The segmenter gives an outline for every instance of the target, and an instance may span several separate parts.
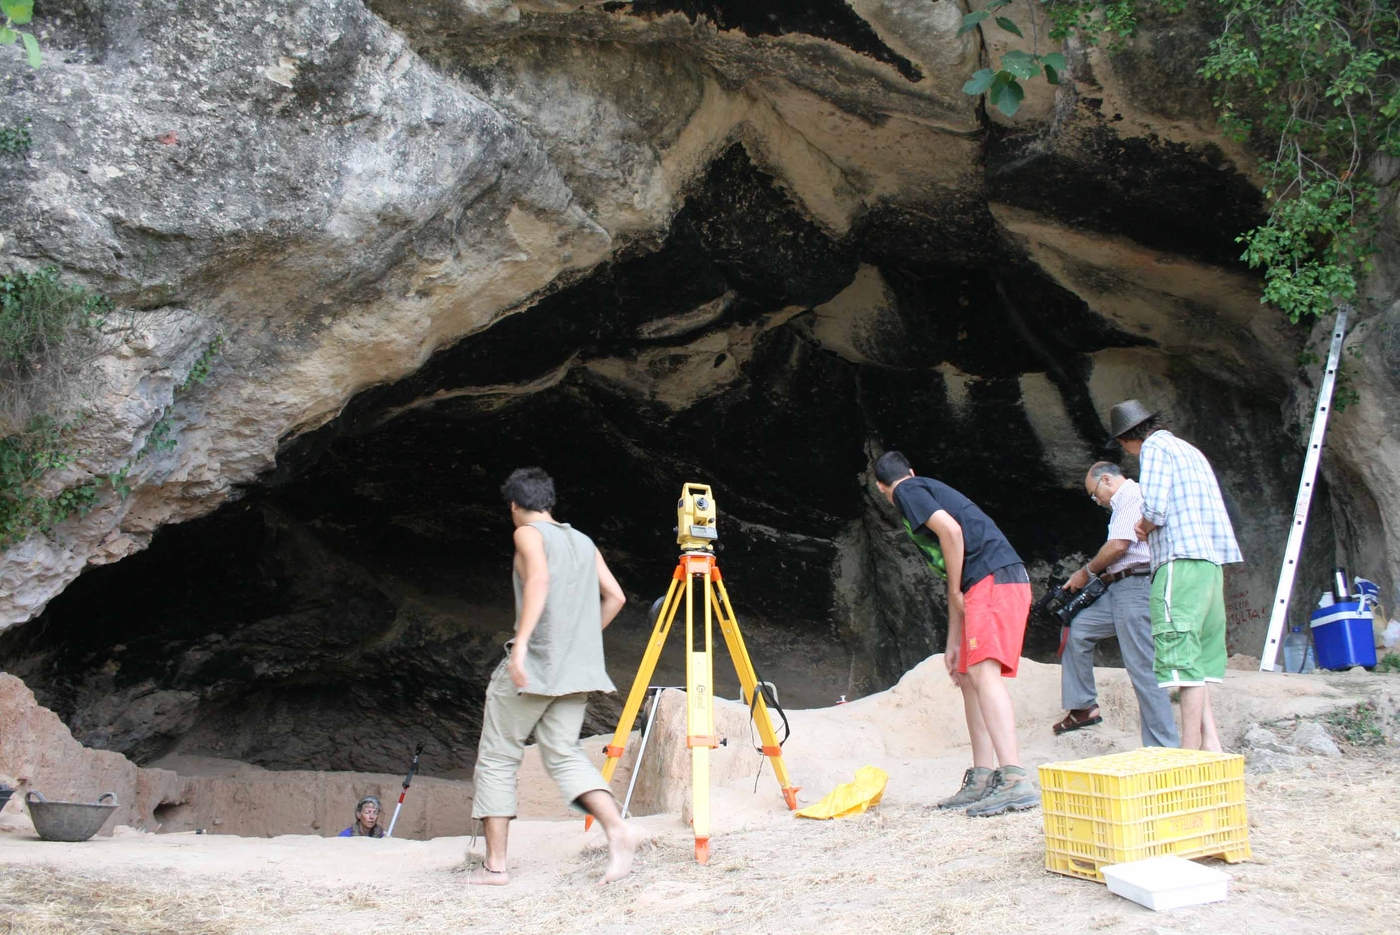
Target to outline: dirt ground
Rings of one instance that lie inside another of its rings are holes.
[[[1114,896],[1102,885],[1045,872],[1040,811],[980,820],[928,810],[925,803],[956,786],[967,750],[957,745],[952,696],[926,663],[889,692],[834,709],[794,713],[793,771],[817,797],[829,789],[831,776],[870,761],[891,773],[885,802],[864,816],[825,823],[794,819],[782,809],[770,772],[727,779],[719,772],[715,790],[716,828],[708,867],[693,863],[691,836],[674,813],[634,819],[650,836],[632,876],[617,885],[596,886],[604,862],[600,832],[584,833],[581,822],[519,821],[512,827],[511,884],[503,888],[469,888],[460,881],[469,838],[382,841],[289,835],[272,838],[121,832],[81,844],[50,844],[22,834],[0,834],[0,933],[390,933],[463,931],[512,933],[927,932],[931,933],[1108,931],[1131,933],[1370,933],[1396,930],[1400,909],[1400,768],[1393,744],[1351,749],[1340,759],[1311,758],[1302,769],[1251,776],[1247,783],[1253,860],[1223,867],[1233,879],[1228,902],[1156,914]],[[1400,677],[1275,677],[1234,671],[1221,693],[1222,724],[1229,744],[1253,721],[1315,715],[1364,697],[1388,699],[1381,716],[1393,718]],[[1131,711],[1111,672],[1101,681],[1101,701],[1115,706],[1102,727],[1063,738],[1050,738],[1047,717],[1031,718],[1026,705],[1053,690],[1051,666],[1027,670],[1016,698],[1027,762],[1040,763],[1136,746]]]

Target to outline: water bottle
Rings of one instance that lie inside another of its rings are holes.
[[[1309,672],[1315,669],[1314,651],[1311,642],[1301,626],[1296,625],[1291,627],[1283,642],[1285,671],[1290,673]]]

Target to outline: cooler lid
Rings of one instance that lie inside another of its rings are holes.
[[[1310,627],[1317,627],[1339,622],[1354,620],[1364,620],[1370,623],[1374,618],[1370,609],[1361,609],[1361,604],[1354,602],[1342,602],[1314,611],[1310,616]]]

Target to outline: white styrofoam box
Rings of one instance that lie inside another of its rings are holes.
[[[1177,856],[1160,856],[1142,860],[1101,867],[1109,891],[1156,911],[1226,900],[1231,878],[1228,874]]]

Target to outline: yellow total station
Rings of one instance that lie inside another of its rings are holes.
[[[682,550],[640,666],[627,699],[603,768],[604,779],[610,782],[649,687],[658,660],[679,608],[684,604],[686,629],[687,746],[692,756],[692,821],[697,862],[708,863],[710,830],[709,753],[719,744],[714,725],[712,623],[717,619],[741,686],[743,698],[750,709],[762,743],[758,751],[770,759],[788,809],[796,810],[798,788],[791,782],[757,677],[734,614],[713,550],[717,535],[717,508],[708,484],[685,483],[678,504],[677,541]],[[697,591],[702,621],[696,621]],[[703,621],[703,628],[697,633],[696,623]]]
[[[676,529],[678,546],[684,551],[712,551],[714,542],[718,535],[716,522],[717,512],[709,485],[687,483],[683,486],[682,493],[677,505],[678,521]]]

